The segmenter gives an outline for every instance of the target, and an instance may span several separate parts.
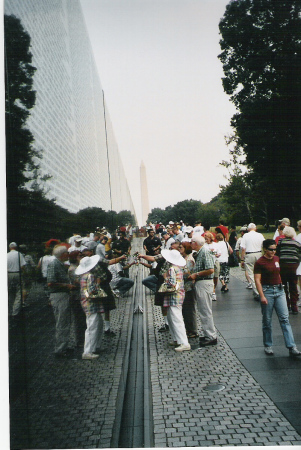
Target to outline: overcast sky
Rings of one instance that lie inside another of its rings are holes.
[[[146,168],[150,208],[165,207],[190,198],[207,202],[219,192],[219,185],[224,183],[224,169],[218,164],[229,156],[224,137],[231,133],[230,120],[235,111],[222,87],[222,65],[217,57],[220,52],[218,24],[225,11],[228,0],[81,0],[83,10],[101,81],[136,212],[139,222],[141,215],[140,184],[140,164],[143,159]]]

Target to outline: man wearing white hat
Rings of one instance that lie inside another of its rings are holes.
[[[241,267],[245,268],[251,281],[253,292],[254,298],[259,301],[259,295],[258,291],[256,287],[254,276],[254,266],[256,262],[262,255],[262,244],[265,239],[264,236],[256,231],[256,226],[254,223],[250,223],[247,228],[249,233],[244,234],[241,241]]]

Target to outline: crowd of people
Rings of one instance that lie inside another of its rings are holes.
[[[121,227],[112,235],[104,228],[99,228],[93,233],[82,236],[75,232],[65,243],[51,238],[45,245],[45,252],[36,265],[24,246],[17,247],[15,242],[10,243],[7,259],[8,275],[9,313],[15,319],[26,305],[26,300],[34,275],[38,273],[44,285],[45,293],[53,310],[55,321],[55,357],[66,357],[74,349],[69,348],[71,326],[74,331],[77,346],[83,346],[82,359],[93,360],[99,357],[102,335],[115,336],[110,324],[110,311],[116,308],[116,298],[124,297],[135,283],[129,276],[129,268],[137,263],[149,268],[150,274],[141,282],[153,292],[155,305],[160,307],[164,321],[158,332],[170,332],[172,340],[168,343],[176,352],[189,351],[191,347],[189,339],[198,338],[200,347],[218,345],[212,310],[212,301],[216,301],[216,290],[220,281],[222,295],[229,293],[230,267],[240,266],[245,272],[248,289],[252,289],[254,298],[261,303],[264,351],[268,355],[272,355],[272,313],[275,308],[282,329],[286,347],[292,356],[300,356],[301,352],[297,349],[289,321],[289,313],[298,314],[301,250],[301,233],[297,235],[289,220],[285,218],[280,220],[274,239],[265,239],[253,223],[241,227],[238,237],[235,227],[227,228],[222,221],[215,228],[197,221],[194,226],[171,222],[165,226],[161,223],[149,224],[147,228],[147,237],[143,239],[143,252],[130,256],[133,226]],[[197,317],[199,313],[203,335],[198,335]],[[301,232],[301,220],[297,225]]]

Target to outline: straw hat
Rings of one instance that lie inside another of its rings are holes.
[[[76,268],[75,273],[77,275],[81,275],[90,271],[90,270],[96,266],[100,259],[100,256],[98,255],[92,255],[94,256],[88,257],[88,256],[81,259],[79,266]]]
[[[161,253],[165,260],[169,262],[174,265],[181,266],[179,267],[183,267],[186,265],[186,261],[180,254],[177,250],[169,250],[165,249],[161,251]]]

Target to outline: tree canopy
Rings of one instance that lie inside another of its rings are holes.
[[[222,52],[219,56],[224,69],[223,88],[239,111],[232,117],[231,124],[236,134],[236,146],[244,151],[249,186],[253,192],[261,188],[261,195],[267,206],[267,214],[271,220],[283,216],[294,217],[301,213],[301,204],[299,196],[301,185],[300,171],[301,167],[301,7],[300,0],[236,0],[231,0],[219,25],[221,37],[220,43]]]
[[[178,221],[183,220],[184,223],[194,224],[198,218],[198,208],[201,202],[196,200],[191,199],[178,202],[178,203],[173,206],[169,206],[164,209],[158,208],[154,208],[148,216],[148,222],[152,222],[154,223],[161,222],[166,225],[170,221]]]

